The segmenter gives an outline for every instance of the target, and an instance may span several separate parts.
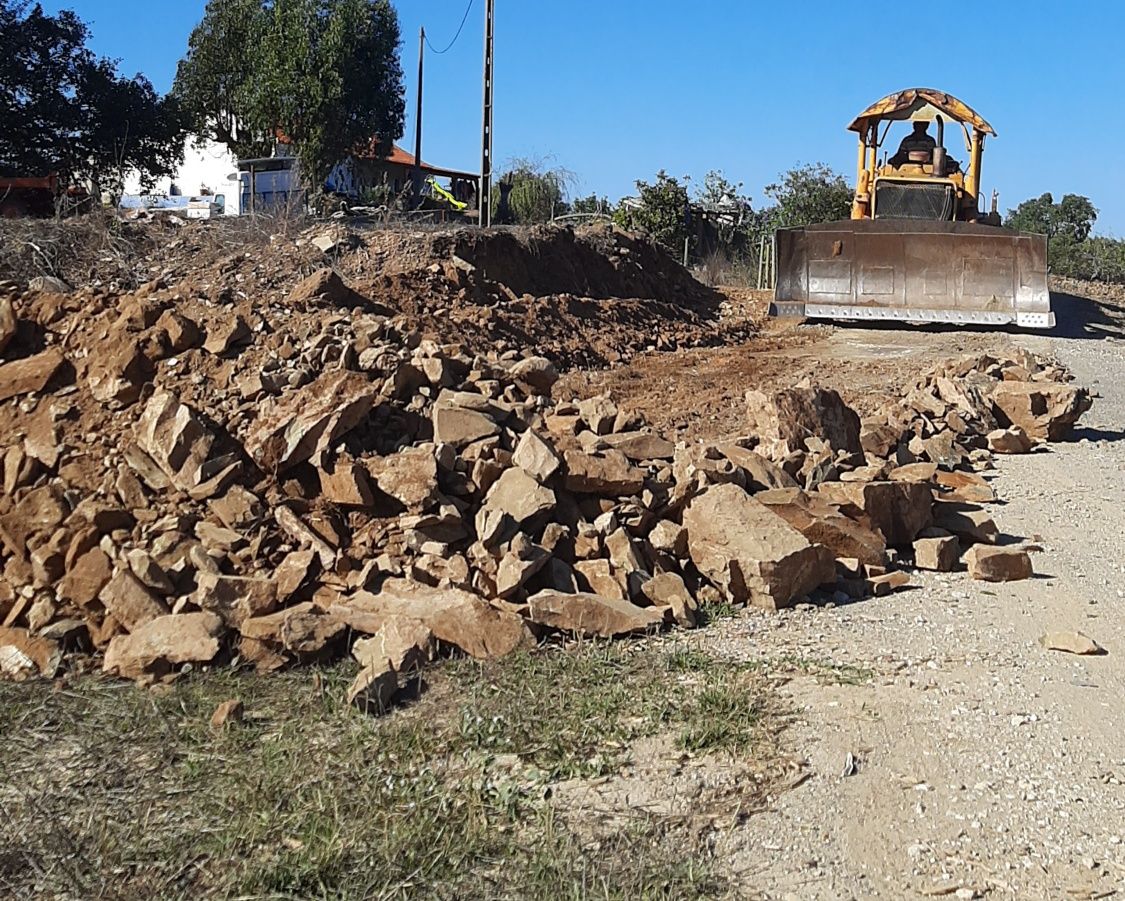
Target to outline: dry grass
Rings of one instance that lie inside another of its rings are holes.
[[[129,282],[140,257],[154,246],[152,233],[140,226],[124,222],[108,211],[99,211],[86,215],[64,219],[0,219],[0,280],[26,282],[37,276],[51,276],[63,279],[72,285],[85,284],[97,279],[107,282],[117,279]]]
[[[761,678],[749,667],[718,662],[700,651],[662,650],[662,646],[592,644],[567,651],[548,649],[485,665],[459,660],[438,669],[414,705],[380,720],[360,716],[341,702],[353,665],[263,677],[217,672],[185,680],[162,695],[87,677],[59,689],[40,684],[0,685],[0,810],[8,827],[0,835],[0,890],[11,896],[63,898],[685,898],[722,896],[729,889],[703,843],[672,823],[643,818],[593,851],[565,826],[547,796],[554,781],[608,775],[628,763],[631,745],[646,736],[668,735],[689,755],[719,755],[760,768],[773,755],[773,715]],[[208,726],[215,705],[235,695],[246,704],[246,721],[215,735]]]

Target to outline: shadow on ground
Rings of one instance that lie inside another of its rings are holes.
[[[838,328],[858,331],[875,330],[908,334],[961,332],[974,333],[1000,333],[1012,335],[1031,334],[1045,334],[1054,337],[1074,339],[1088,339],[1125,338],[1125,312],[1092,298],[1061,292],[1051,292],[1051,307],[1056,317],[1056,327],[1049,331],[1021,328],[1014,325],[998,326],[951,323],[912,323],[889,320],[867,321],[831,321]],[[808,320],[813,323],[822,320]]]
[[[1056,317],[1056,328],[1049,333],[1054,337],[1088,339],[1104,339],[1108,337],[1125,337],[1125,312],[1100,303],[1095,299],[1062,292],[1051,292],[1051,305]]]

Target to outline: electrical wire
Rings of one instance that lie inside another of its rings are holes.
[[[430,43],[428,35],[426,36],[425,41],[431,52],[437,55],[443,54],[449,51],[457,41],[464,27],[475,0],[469,0],[468,4],[460,24],[454,37],[444,49],[438,50]]]

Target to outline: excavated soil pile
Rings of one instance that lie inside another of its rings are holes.
[[[224,663],[269,669],[351,653],[364,665],[351,696],[364,709],[385,710],[406,677],[439,652],[495,657],[555,632],[612,637],[696,622],[701,602],[786,606],[822,588],[851,597],[891,590],[910,577],[891,568],[897,558],[940,569],[956,565],[964,544],[970,572],[982,578],[1015,578],[1031,567],[1020,549],[992,548],[996,528],[975,503],[992,497],[974,469],[989,466],[990,450],[1016,453],[1061,436],[1090,404],[1084,390],[1065,384],[1066,372],[1028,355],[1013,359],[971,358],[935,371],[874,416],[862,421],[834,392],[805,384],[769,395],[747,393],[747,437],[718,446],[676,446],[603,396],[576,403],[550,400],[558,369],[542,354],[478,352],[429,340],[324,269],[283,291],[257,290],[266,272],[239,253],[210,281],[170,284],[159,278],[126,295],[90,288],[67,294],[12,290],[0,296],[0,672],[17,678],[94,665],[145,682]]]
[[[271,234],[265,224],[247,220],[173,224],[170,219],[102,226],[81,219],[44,226],[49,232],[7,236],[25,252],[0,252],[0,279],[26,285],[37,261],[52,260],[49,271],[74,287],[94,287],[116,296],[156,283],[155,292],[189,306],[194,319],[214,310],[267,319],[267,327],[301,333],[317,327],[321,318],[359,308],[399,318],[398,325],[444,342],[457,341],[469,352],[517,350],[544,354],[561,368],[596,367],[629,360],[639,352],[713,345],[751,335],[753,324],[732,310],[721,294],[705,286],[650,241],[609,226],[575,229],[549,226],[481,231],[471,228],[407,231],[401,229],[331,223]],[[300,279],[328,267],[344,280],[319,295],[291,295]],[[79,232],[84,246],[73,246]]]

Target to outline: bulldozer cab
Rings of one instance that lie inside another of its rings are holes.
[[[915,88],[889,95],[861,112],[847,128],[858,135],[856,188],[849,220],[778,230],[775,237],[777,279],[773,314],[839,319],[966,323],[1046,328],[1054,325],[1047,286],[1047,250],[1045,237],[1003,230],[994,207],[987,215],[980,211],[981,170],[985,138],[996,134],[991,125],[966,104],[951,95],[931,89]]]
[[[863,111],[848,127],[858,135],[857,187],[851,219],[880,218],[975,222],[982,218],[979,208],[980,173],[985,137],[996,134],[991,125],[963,102],[946,93],[927,89],[915,89],[891,95]],[[954,156],[945,141],[957,144],[964,139],[965,166]],[[890,146],[897,146],[892,156]]]

